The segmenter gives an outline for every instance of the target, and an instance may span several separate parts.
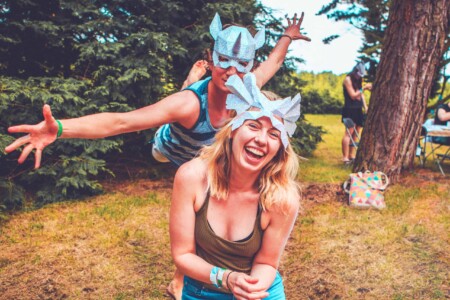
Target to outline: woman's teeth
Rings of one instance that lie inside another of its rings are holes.
[[[247,151],[254,155],[259,157],[263,157],[264,156],[264,152],[261,151],[257,149],[249,147],[246,147],[246,151]]]

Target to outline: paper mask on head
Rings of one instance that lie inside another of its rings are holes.
[[[234,25],[222,30],[222,25],[219,14],[217,12],[210,26],[210,32],[215,42],[212,56],[214,65],[225,69],[231,66],[234,66],[238,72],[247,73],[252,69],[256,50],[264,45],[265,37],[265,29],[263,28],[253,37],[248,30],[248,29]]]
[[[366,75],[366,71],[365,66],[363,62],[358,62],[356,66],[354,67],[354,71],[356,71],[356,74],[360,77],[362,78],[363,77]]]
[[[285,148],[289,145],[288,136],[292,136],[295,131],[296,127],[295,123],[298,119],[300,115],[300,107],[301,97],[298,93],[291,101],[291,97],[280,100],[271,101],[264,96],[256,84],[256,79],[253,73],[249,73],[244,76],[243,81],[239,76],[235,75],[230,76],[226,83],[226,85],[232,93],[227,96],[226,104],[226,108],[236,110],[237,116],[231,121],[232,131],[238,128],[243,124],[245,120],[255,120],[265,116],[269,118],[273,126],[281,132],[281,140]],[[257,110],[247,110],[252,107],[259,109]],[[281,118],[283,121],[282,123],[277,117]]]

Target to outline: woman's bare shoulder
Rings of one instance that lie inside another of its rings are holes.
[[[205,161],[200,158],[195,158],[181,165],[176,174],[176,179],[181,179],[193,184],[194,183],[199,183],[203,182],[206,175],[206,171],[207,169]]]
[[[183,195],[184,202],[187,199],[192,199],[195,211],[198,211],[202,205],[204,201],[206,194],[207,187],[206,172],[207,169],[206,164],[201,158],[196,158],[192,160],[183,164],[178,170],[174,180],[174,194]]]

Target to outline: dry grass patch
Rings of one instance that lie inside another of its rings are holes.
[[[346,203],[348,197],[342,192],[341,185],[351,171],[340,163],[340,139],[344,131],[338,116],[307,116],[317,124],[324,125],[329,132],[311,160],[302,163],[300,177],[302,184],[303,208],[283,256],[280,271],[284,277],[287,299],[450,299],[449,272],[450,180],[431,169],[419,169],[403,178],[399,184],[389,187],[386,196],[387,209],[383,211],[351,209]],[[113,181],[107,185],[108,193],[82,202],[53,204],[35,211],[15,214],[0,230],[0,299],[167,299],[164,288],[170,280],[174,269],[170,255],[168,225],[171,178],[162,181],[144,180],[118,183]]]
[[[135,183],[128,186],[134,186],[138,194],[117,192],[93,198],[86,202],[54,204],[36,211],[21,214],[11,219],[2,229],[0,241],[0,299],[156,299],[164,296],[164,287],[170,278],[172,269],[168,233],[168,210],[170,203],[170,190],[159,189],[157,192],[147,189],[146,193],[141,192],[149,182],[141,182],[141,185]]]
[[[307,208],[304,215],[300,216],[283,258],[282,269],[285,275],[288,299],[446,299],[450,297],[449,276],[449,214],[450,184],[448,180],[437,183],[423,181],[416,175],[412,174],[406,178],[404,183],[391,187],[386,194],[387,207],[386,211],[364,210],[356,210],[349,207],[342,201],[344,197],[339,191],[339,186],[334,187],[324,184],[322,188],[304,189],[304,200]],[[410,181],[416,182],[416,187],[404,186]],[[307,202],[315,202],[319,205],[312,205]]]

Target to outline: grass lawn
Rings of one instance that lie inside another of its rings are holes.
[[[345,129],[344,125],[341,123],[340,116],[336,115],[307,115],[305,119],[313,124],[321,126],[326,130],[326,134],[323,136],[324,142],[320,143],[318,147],[311,157],[306,161],[302,162],[299,176],[299,180],[303,182],[337,183],[342,183],[346,178],[351,170],[351,167],[343,165],[342,161],[341,142]]]
[[[383,211],[351,209],[346,203],[346,196],[339,187],[351,170],[341,164],[340,143],[344,130],[339,116],[310,116],[306,118],[314,124],[323,126],[327,133],[312,158],[302,162],[299,178],[303,188],[303,208],[281,261],[280,270],[283,276],[288,299],[448,299],[450,295],[449,275],[450,263],[449,239],[450,209],[450,181],[433,168],[421,169],[405,176],[400,183],[389,187],[386,193],[387,209]],[[37,210],[18,213],[11,216],[0,228],[0,299],[166,299],[165,286],[170,280],[174,269],[169,251],[168,212],[170,204],[171,178],[158,181],[143,179],[109,185],[107,193],[84,201],[53,204]]]

